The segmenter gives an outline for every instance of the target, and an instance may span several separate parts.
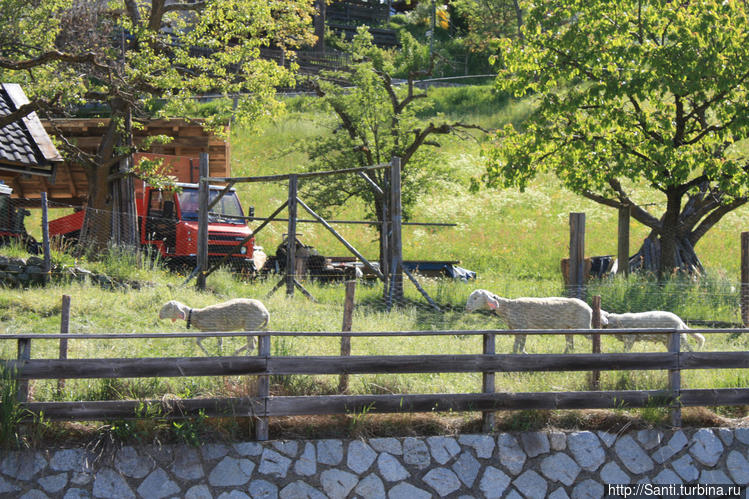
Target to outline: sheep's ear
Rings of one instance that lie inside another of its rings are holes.
[[[495,310],[497,309],[499,304],[498,301],[491,297],[488,297],[487,300],[487,305],[491,310]]]

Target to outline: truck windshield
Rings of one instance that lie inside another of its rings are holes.
[[[242,217],[243,213],[239,201],[235,192],[229,192],[223,196],[220,200],[211,210],[209,217],[209,222],[216,222],[240,224],[245,224],[242,219],[232,217]],[[182,218],[184,220],[193,221],[198,221],[199,203],[199,193],[197,189],[184,188],[178,195]],[[210,199],[214,200],[221,191],[219,190],[210,190]]]

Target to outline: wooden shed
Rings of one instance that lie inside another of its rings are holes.
[[[9,184],[8,180],[21,176],[40,179],[54,177],[57,166],[62,163],[62,158],[47,134],[34,111],[0,129],[0,180],[4,180]],[[17,84],[3,83],[0,87],[0,115],[7,116],[18,110],[29,102],[21,87]]]
[[[169,144],[154,144],[148,151],[157,154],[193,157],[196,165],[201,152],[208,152],[210,159],[210,176],[231,176],[230,161],[230,146],[224,139],[204,130],[199,119],[189,122],[182,120],[153,120],[145,123],[143,128],[135,131],[135,143],[139,143],[145,136],[164,135],[174,138]],[[50,201],[78,206],[85,204],[88,188],[87,176],[83,165],[73,162],[65,162],[57,168],[55,174],[49,177],[32,176],[0,170],[0,179],[14,188],[13,197],[29,200],[31,205],[40,198],[40,193],[46,191]],[[109,123],[109,119],[103,118],[93,119],[62,119],[42,122],[49,135],[62,134],[65,138],[89,154],[95,154],[105,130]]]

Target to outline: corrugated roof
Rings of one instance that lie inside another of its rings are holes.
[[[0,169],[18,171],[26,173],[51,176],[54,172],[54,166],[63,160],[49,138],[35,113],[31,113],[22,119],[12,123],[0,129]],[[15,84],[1,84],[0,89],[0,115],[8,115],[29,101],[19,86]]]

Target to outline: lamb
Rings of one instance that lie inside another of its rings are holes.
[[[267,326],[269,319],[269,313],[264,305],[259,300],[239,298],[202,308],[194,309],[178,301],[173,300],[166,303],[159,312],[159,319],[172,319],[173,323],[177,319],[186,320],[188,330],[193,325],[201,331],[257,331]],[[248,336],[246,346],[236,350],[235,355],[246,348],[249,355],[255,347],[255,336]],[[202,345],[202,338],[198,338],[197,344],[206,354],[208,353]],[[219,337],[219,348],[222,342]]]
[[[491,310],[498,315],[504,318],[510,329],[591,329],[592,308],[580,299],[559,297],[506,299],[498,296],[486,290],[479,289],[472,292],[466,303],[466,311],[471,312],[482,308]],[[517,334],[512,353],[526,353],[525,348],[526,334]],[[574,335],[566,335],[565,354],[574,350]]]
[[[665,328],[681,330],[689,330],[688,326],[676,314],[665,311],[652,311],[636,313],[629,313],[619,314],[606,312],[602,310],[601,315],[608,323],[608,328]],[[624,343],[625,351],[630,351],[635,341],[650,341],[661,342],[668,346],[668,334],[621,334],[615,336]],[[698,344],[698,348],[702,348],[705,342],[705,337],[698,333],[690,332],[681,334],[682,343],[689,351],[693,351],[688,342],[687,334],[691,335]]]

